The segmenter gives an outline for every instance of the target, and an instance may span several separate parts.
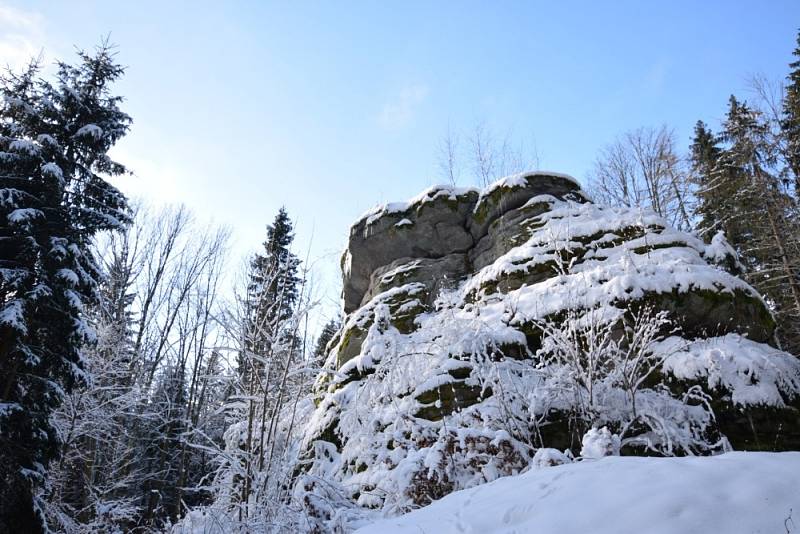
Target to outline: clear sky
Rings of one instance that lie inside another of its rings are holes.
[[[266,225],[283,204],[297,223],[297,242],[303,249],[313,233],[312,257],[322,257],[324,283],[335,284],[337,256],[345,244],[349,223],[379,201],[403,200],[442,180],[436,169],[436,145],[447,130],[469,129],[481,120],[498,133],[510,132],[535,144],[540,167],[584,178],[598,149],[626,130],[665,123],[674,127],[682,146],[688,146],[691,129],[697,119],[717,125],[731,93],[747,97],[747,77],[758,73],[775,80],[785,77],[800,20],[800,1],[569,1],[280,2],[74,1],[0,0],[0,61],[13,64],[43,48],[47,58],[71,58],[73,44],[88,49],[109,33],[128,72],[118,88],[135,123],[114,154],[138,174],[121,182],[123,191],[159,202],[185,202],[199,215],[232,226],[236,242],[234,256],[259,247]]]

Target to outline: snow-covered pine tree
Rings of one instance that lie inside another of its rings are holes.
[[[0,371],[0,531],[35,532],[42,530],[44,520],[37,492],[46,480],[48,462],[58,455],[59,438],[49,419],[53,409],[59,405],[64,394],[84,378],[81,346],[95,339],[82,310],[96,298],[98,271],[89,248],[90,238],[99,231],[121,229],[127,221],[125,197],[104,178],[126,172],[125,167],[109,158],[108,151],[128,130],[131,118],[118,108],[122,98],[111,93],[111,84],[123,74],[123,68],[115,62],[112,48],[105,42],[93,54],[81,52],[76,65],[59,62],[54,84],[40,78],[40,66],[36,61],[20,74],[9,73],[0,79],[0,180]]]
[[[272,224],[267,226],[267,239],[263,244],[264,252],[256,255],[251,259],[246,299],[248,320],[246,337],[247,351],[263,356],[271,353],[276,342],[292,342],[284,337],[289,333],[281,327],[293,313],[293,307],[297,300],[300,281],[298,270],[300,262],[296,255],[290,250],[294,237],[293,226],[286,210],[282,206]],[[240,368],[244,376],[262,366],[257,362],[250,362],[254,369]]]
[[[324,326],[317,339],[315,348],[313,354],[314,362],[317,367],[322,367],[327,356],[327,345],[341,327],[341,322],[339,318],[332,318]]]
[[[720,153],[719,141],[718,136],[711,132],[703,121],[698,121],[695,126],[690,152],[693,180],[697,188],[698,201],[695,207],[696,227],[701,236],[709,243],[718,230],[726,231],[722,222],[731,219],[727,214],[729,210],[724,201],[729,198],[730,194],[723,192],[729,185],[725,179],[726,177],[715,172]]]
[[[783,348],[794,353],[800,353],[800,225],[796,203],[781,178],[781,172],[778,166],[778,148],[770,138],[768,125],[762,119],[760,113],[732,99],[728,116],[725,122],[723,139],[729,144],[729,148],[723,151],[721,161],[734,176],[741,176],[745,186],[736,195],[740,209],[737,217],[745,229],[739,237],[740,256],[751,266],[745,276],[773,303],[778,324],[778,335]]]
[[[800,194],[800,34],[798,34],[796,47],[793,52],[795,60],[789,64],[790,72],[787,78],[789,82],[786,86],[782,109],[781,130],[785,138],[788,164],[794,176],[795,186],[795,195]]]
[[[692,150],[695,167],[699,180],[697,213],[701,220],[701,231],[709,238],[721,229],[737,251],[745,268],[744,276],[772,303],[778,323],[778,335],[783,349],[796,353],[800,352],[800,222],[797,204],[782,177],[779,149],[770,133],[770,128],[760,112],[731,96],[728,111],[719,140],[723,145],[718,147],[715,137],[702,125],[697,126]]]

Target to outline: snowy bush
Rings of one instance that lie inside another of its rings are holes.
[[[612,433],[605,427],[600,428],[592,428],[584,434],[582,441],[582,447],[579,455],[584,459],[596,459],[608,456],[618,456],[620,453],[620,437]]]
[[[672,326],[666,314],[644,307],[626,314],[612,313],[602,308],[585,311],[569,310],[561,320],[538,323],[543,333],[542,346],[538,353],[535,371],[541,378],[530,393],[540,415],[537,423],[541,424],[553,409],[567,413],[579,436],[591,428],[609,426],[619,437],[621,446],[667,455],[690,454],[723,450],[727,443],[714,433],[714,415],[701,388],[691,388],[683,394],[675,394],[662,383],[662,366],[667,356],[660,342]]]

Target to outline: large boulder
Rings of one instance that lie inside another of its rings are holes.
[[[622,454],[704,454],[732,447],[764,450],[800,448],[800,361],[772,346],[776,323],[758,292],[724,267],[736,267],[735,254],[719,235],[710,244],[674,228],[651,211],[595,205],[568,175],[539,172],[516,175],[497,182],[484,190],[434,187],[408,202],[384,205],[366,214],[353,225],[342,263],[345,322],[329,348],[328,359],[314,389],[317,407],[306,435],[303,492],[336,490],[339,507],[399,513],[454,491],[517,472],[532,463],[537,447],[571,449],[563,454],[579,454],[585,423],[576,424],[581,396],[567,392],[577,373],[552,360],[553,328],[583,328],[574,345],[579,363],[592,352],[586,337],[610,324],[613,339],[632,339],[636,318],[658,314],[662,321],[652,335],[660,341],[646,352],[651,371],[637,383],[637,391],[625,390],[629,367],[602,385],[594,411],[601,422],[623,433]],[[634,419],[620,423],[629,411]]]
[[[469,254],[472,272],[487,265],[514,246],[514,240],[521,238],[516,229],[521,220],[536,215],[543,204],[526,205],[532,198],[543,195],[558,199],[570,199],[582,202],[588,199],[573,178],[559,173],[535,172],[516,175],[500,180],[482,192],[472,188],[434,186],[409,201],[381,205],[366,213],[351,227],[348,245],[342,257],[344,311],[349,314],[374,296],[379,277],[400,265],[389,265],[400,260],[406,264],[414,260],[435,260],[454,254]],[[467,274],[464,270],[449,271],[454,262],[452,258],[437,264],[450,279]]]
[[[437,186],[429,189],[408,202],[387,204],[370,211],[359,219],[351,228],[348,246],[342,257],[344,311],[350,313],[360,306],[364,296],[370,289],[370,281],[375,270],[402,258],[434,259],[469,250],[473,244],[473,239],[466,227],[466,219],[472,211],[478,198],[477,191],[468,187],[463,189]]]

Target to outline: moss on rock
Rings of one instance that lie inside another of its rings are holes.
[[[477,385],[468,385],[462,381],[454,381],[423,392],[415,398],[423,405],[415,414],[416,417],[433,421],[438,421],[457,410],[463,409],[491,396],[492,392],[490,388],[483,388]]]
[[[740,289],[729,291],[721,290],[693,289],[689,291],[681,292],[676,289],[670,292],[646,294],[643,298],[628,302],[616,303],[620,307],[626,307],[633,310],[645,305],[650,306],[654,309],[667,311],[672,319],[680,329],[684,337],[696,338],[723,335],[729,333],[737,333],[745,335],[754,341],[769,343],[773,342],[773,335],[776,324],[771,314],[760,298]]]

